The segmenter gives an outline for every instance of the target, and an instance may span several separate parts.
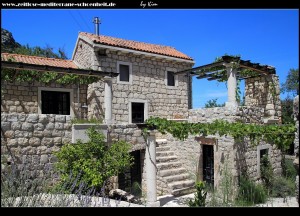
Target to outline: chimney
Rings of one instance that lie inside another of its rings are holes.
[[[98,37],[99,35],[99,24],[101,24],[101,22],[99,18],[98,17],[94,17],[93,23],[95,24],[95,33]]]

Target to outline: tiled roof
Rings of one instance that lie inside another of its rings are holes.
[[[80,32],[80,35],[88,37],[91,40],[95,43],[106,45],[123,48],[140,51],[168,56],[189,60],[193,60],[192,58],[181,52],[172,47],[168,46],[159,45],[141,42],[131,40],[127,40],[103,35],[98,36],[94,34],[84,32]]]
[[[58,59],[54,58],[50,58],[34,56],[25,55],[8,53],[1,53],[1,61],[8,61],[25,63],[29,64],[40,65],[44,65],[57,67],[66,68],[72,68],[77,69],[78,67],[70,60]]]

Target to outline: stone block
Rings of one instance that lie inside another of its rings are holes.
[[[24,131],[33,131],[33,125],[34,124],[30,123],[25,122],[24,124],[23,122],[21,129]]]
[[[64,115],[56,115],[55,117],[55,121],[58,122],[65,123],[66,121],[66,116]]]
[[[32,123],[37,123],[39,120],[39,115],[37,114],[28,114],[27,121],[27,122]]]
[[[36,137],[32,137],[34,138],[30,138],[29,141],[29,145],[34,146],[39,146],[41,144],[41,140],[38,138]]]

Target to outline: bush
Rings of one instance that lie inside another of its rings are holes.
[[[195,186],[196,186],[196,193],[194,195],[194,200],[189,200],[188,205],[191,207],[205,207],[206,198],[207,194],[206,185],[205,187],[205,182],[200,181],[198,182],[197,182]]]
[[[285,198],[287,196],[294,196],[295,192],[295,184],[294,180],[293,180],[289,178],[285,178],[280,176],[280,177],[275,178],[273,183],[272,192],[272,196],[277,197],[281,197]]]
[[[255,182],[244,177],[241,177],[239,186],[238,199],[239,202],[242,202],[246,204],[254,204],[265,203],[267,199],[267,194],[263,186],[259,184],[255,184]]]
[[[271,189],[272,188],[273,180],[273,170],[267,154],[263,156],[261,160],[260,173],[261,171],[261,178],[263,182],[267,189]]]
[[[284,177],[292,179],[294,182],[295,180],[297,175],[297,171],[294,166],[293,164],[293,160],[291,159],[285,158],[283,162],[283,173]]]
[[[61,178],[61,182],[60,185],[72,182],[72,190],[68,191],[71,193],[79,188],[82,183],[88,186],[87,188],[93,188],[97,191],[100,191],[104,184],[108,181],[110,177],[115,176],[122,172],[131,165],[132,158],[129,153],[130,145],[123,141],[114,142],[109,148],[105,143],[103,134],[96,131],[93,126],[86,131],[89,138],[88,143],[83,143],[79,140],[74,144],[67,144],[63,146],[59,152],[55,153],[58,159],[55,167],[59,173]]]

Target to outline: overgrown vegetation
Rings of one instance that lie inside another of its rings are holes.
[[[196,191],[194,195],[194,200],[189,200],[188,205],[191,207],[205,207],[206,203],[207,190],[206,187],[205,182],[199,181],[195,183]]]
[[[72,183],[76,182],[73,190],[69,191],[71,193],[80,187],[80,182],[86,183],[88,189],[93,187],[98,192],[100,191],[104,184],[108,181],[110,177],[118,175],[118,173],[122,172],[132,164],[132,158],[129,153],[130,145],[122,140],[114,143],[108,147],[104,141],[104,136],[102,133],[98,133],[93,126],[86,131],[89,138],[88,143],[83,143],[79,140],[74,144],[67,144],[63,146],[59,152],[55,153],[58,159],[56,167],[61,179],[61,184],[72,182]],[[72,173],[73,178],[70,178],[70,173]]]
[[[225,103],[220,104],[218,103],[217,102],[218,99],[216,98],[214,99],[208,100],[205,104],[205,108],[221,107],[223,107],[225,106]]]
[[[151,117],[146,120],[147,128],[156,128],[160,132],[164,134],[167,132],[173,135],[173,137],[183,140],[187,138],[190,135],[200,135],[205,136],[210,135],[214,135],[218,134],[220,136],[229,135],[238,140],[242,140],[243,138],[248,137],[253,145],[257,145],[261,141],[265,141],[269,143],[275,143],[278,149],[284,150],[288,149],[290,143],[294,141],[295,132],[296,130],[295,125],[290,124],[286,125],[265,125],[247,124],[239,122],[235,122],[231,123],[223,120],[216,120],[211,123],[199,123],[177,122],[168,120],[164,118],[155,117]]]
[[[262,184],[257,184],[248,178],[244,176],[240,177],[239,188],[237,199],[237,204],[240,205],[252,205],[261,203],[265,203],[267,200],[267,193]]]
[[[98,119],[94,118],[88,119],[77,119],[75,118],[71,120],[71,123],[74,124],[83,124],[87,123],[92,124],[101,124],[103,123],[103,119]]]

